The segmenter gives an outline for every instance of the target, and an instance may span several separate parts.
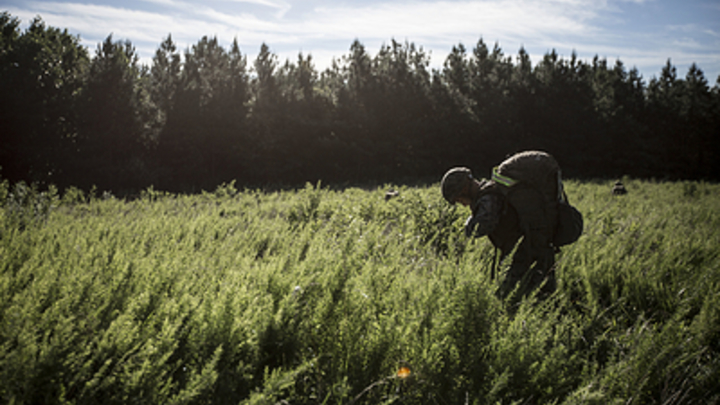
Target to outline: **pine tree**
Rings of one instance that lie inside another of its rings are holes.
[[[701,71],[694,62],[689,69],[685,79],[684,92],[682,99],[682,107],[679,112],[680,118],[683,122],[685,140],[687,149],[686,160],[685,164],[688,169],[690,178],[704,178],[710,175],[712,166],[718,157],[712,147],[712,137],[718,135],[713,133],[712,97],[708,83]]]
[[[188,190],[203,188],[213,188],[238,176],[237,169],[242,167],[241,152],[247,145],[247,105],[249,97],[246,61],[235,40],[229,53],[219,45],[217,38],[203,37],[199,42],[186,51],[180,77],[175,88],[166,123],[161,134],[158,149],[158,156],[166,171],[165,181],[170,187]],[[165,53],[161,47],[160,54]]]
[[[486,161],[496,159],[507,154],[507,149],[512,149],[511,145],[517,131],[513,124],[516,120],[516,111],[511,102],[511,84],[513,68],[509,58],[505,58],[502,51],[496,42],[491,53],[482,39],[480,39],[472,52],[472,57],[469,61],[470,91],[470,96],[473,100],[473,110],[479,124],[477,138],[482,141],[483,146],[479,152],[479,158]]]
[[[72,155],[77,139],[77,127],[79,115],[77,111],[77,95],[82,87],[83,74],[88,64],[87,52],[80,44],[79,38],[71,35],[67,31],[47,26],[39,17],[34,19],[24,33],[19,33],[19,20],[4,12],[0,17],[0,129],[0,165],[3,170],[3,176],[15,181],[26,180],[53,182],[63,182],[66,175],[67,162],[72,160]]]
[[[111,34],[97,48],[95,56],[91,62],[82,97],[81,149],[82,163],[79,169],[93,175],[84,182],[85,187],[94,184],[101,188],[121,189],[125,191],[144,187],[147,176],[143,155],[148,132],[142,119],[147,116],[142,109],[141,69],[138,65],[138,57],[134,48],[130,41],[113,41]]]
[[[682,123],[678,114],[682,106],[682,96],[684,85],[682,81],[678,80],[676,69],[669,59],[661,72],[660,77],[653,77],[648,84],[647,93],[648,110],[644,120],[652,135],[650,152],[654,161],[650,164],[656,168],[655,175],[663,175],[677,177],[685,177],[687,168],[684,164],[683,151],[686,146]]]
[[[290,164],[288,151],[282,143],[287,128],[286,103],[283,97],[276,79],[276,70],[278,66],[277,56],[271,52],[268,46],[262,43],[259,54],[253,64],[255,77],[251,82],[253,97],[250,102],[253,128],[253,140],[256,144],[258,151],[258,164],[266,166],[259,171],[265,173],[263,181],[278,181],[285,165]]]
[[[151,94],[152,100],[159,110],[161,116],[160,121],[162,126],[166,123],[167,117],[174,105],[176,93],[180,84],[181,64],[181,59],[170,34],[168,37],[163,41],[153,57],[151,69]]]

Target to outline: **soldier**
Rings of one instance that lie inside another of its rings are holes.
[[[622,182],[619,179],[614,185],[612,189],[612,194],[616,196],[628,194],[626,189]]]
[[[391,199],[399,196],[399,191],[392,189],[391,189],[386,192],[384,197],[385,201],[387,201],[391,200]]]
[[[500,287],[499,293],[504,298],[520,283],[519,294],[526,295],[533,288],[546,281],[541,293],[548,294],[555,290],[556,284],[554,269],[556,247],[552,244],[556,225],[558,202],[564,198],[560,176],[560,168],[552,156],[543,152],[529,151],[516,154],[504,161],[493,170],[491,180],[476,180],[468,168],[458,167],[449,170],[442,179],[441,186],[443,197],[451,204],[458,202],[470,208],[472,213],[465,223],[465,231],[468,236],[481,237],[487,235],[492,243],[501,253],[501,262],[513,249],[521,238],[507,274]]]

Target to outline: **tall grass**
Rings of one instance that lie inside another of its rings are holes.
[[[32,186],[1,184],[0,193],[0,403],[68,403],[373,404],[384,403],[427,404],[717,403],[720,398],[720,185],[685,182],[644,182],[627,179],[628,196],[612,197],[607,182],[568,182],[569,197],[585,215],[586,229],[581,239],[558,254],[558,292],[543,300],[502,301],[495,293],[501,278],[491,279],[493,250],[487,239],[469,240],[460,232],[466,211],[445,205],[435,187],[399,187],[400,197],[384,201],[385,188],[332,190],[318,185],[287,191],[238,190],[231,184],[197,195],[174,195],[148,189],[135,201],[68,190],[61,197],[54,188],[42,193]]]

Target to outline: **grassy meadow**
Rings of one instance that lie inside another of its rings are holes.
[[[237,190],[232,183],[197,195],[173,195],[149,189],[132,201],[70,189],[61,195],[54,189],[43,192],[23,184],[0,186],[0,404],[654,404],[720,403],[720,185],[694,182],[655,182],[626,179],[627,196],[612,197],[611,182],[566,182],[569,199],[585,214],[585,235],[557,255],[558,291],[547,299],[499,299],[495,292],[502,277],[492,280],[493,249],[487,238],[469,240],[461,230],[468,209],[445,204],[436,185],[338,189],[310,184],[300,190]],[[400,195],[386,202],[384,193],[394,187]]]

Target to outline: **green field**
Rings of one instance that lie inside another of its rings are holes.
[[[569,199],[585,214],[585,234],[558,255],[558,292],[546,299],[500,300],[494,293],[501,279],[490,279],[494,251],[486,238],[469,240],[461,230],[467,211],[443,202],[436,185],[425,187],[396,186],[400,196],[385,202],[384,191],[392,186],[336,189],[313,184],[298,190],[266,191],[238,190],[231,184],[197,195],[172,195],[149,189],[132,201],[70,190],[61,195],[52,189],[42,193],[23,184],[0,186],[0,404],[384,404],[673,404],[720,403],[720,185],[694,182],[654,182],[625,179],[629,195],[611,197],[611,182],[566,182]]]

